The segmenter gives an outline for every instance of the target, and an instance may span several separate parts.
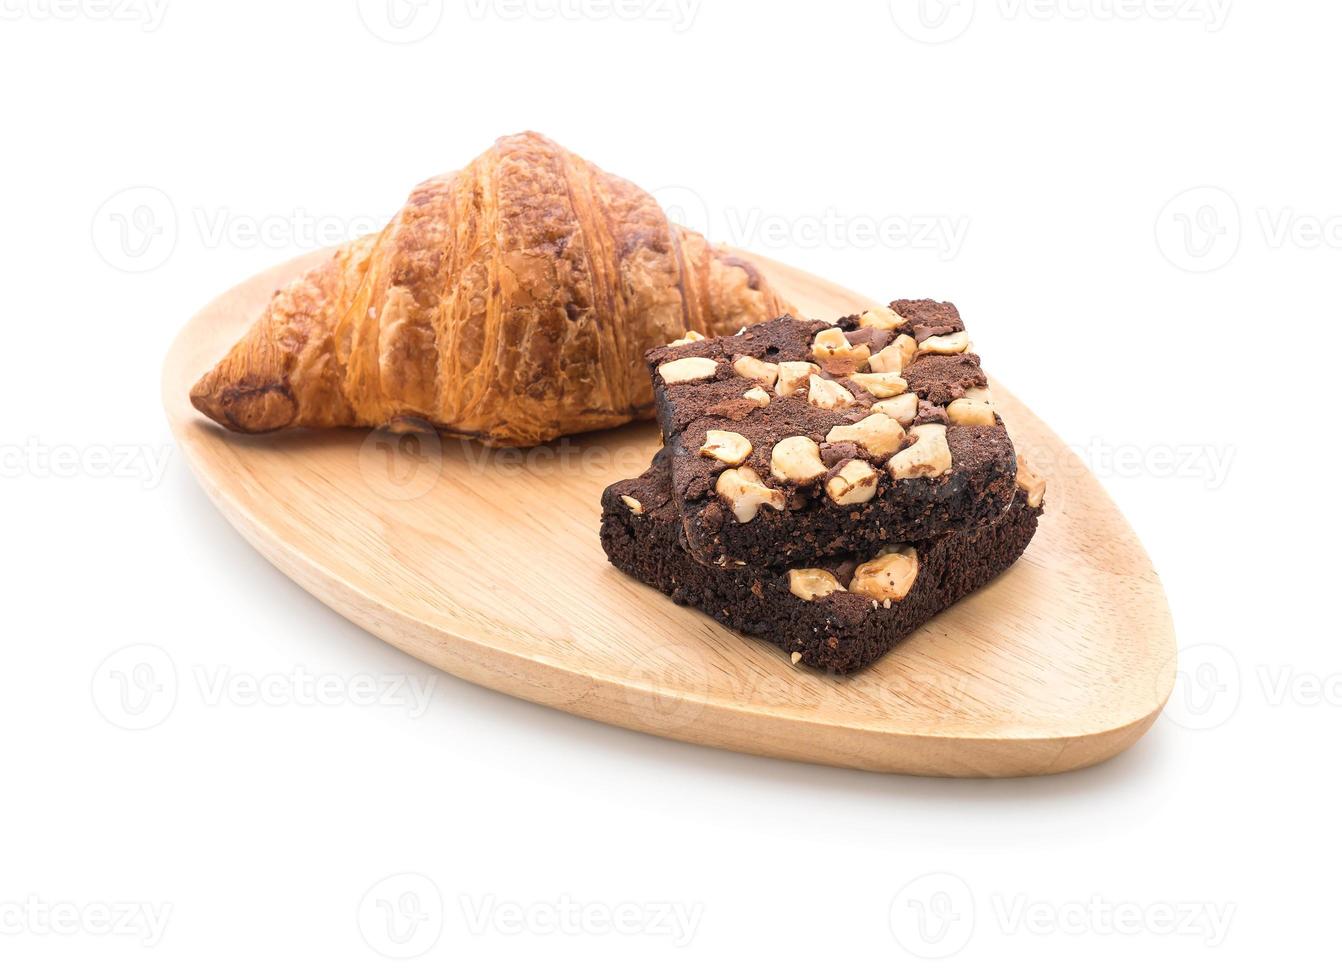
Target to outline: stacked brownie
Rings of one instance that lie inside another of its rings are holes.
[[[683,604],[696,606],[732,628],[768,639],[808,666],[844,674],[874,661],[929,618],[1008,568],[1027,547],[1042,508],[1043,481],[1018,460],[954,305],[919,300],[897,302],[831,323],[787,317],[744,329],[735,336],[706,340],[693,335],[647,354],[665,446],[642,476],[614,484],[603,493],[602,542],[613,565]]]

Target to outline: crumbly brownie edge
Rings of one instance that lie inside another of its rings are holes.
[[[708,566],[695,561],[683,548],[682,526],[671,492],[669,478],[660,458],[644,476],[612,485],[603,493],[602,544],[611,563],[634,578],[661,591],[678,604],[696,607],[730,628],[768,640],[789,654],[800,653],[800,662],[822,671],[845,675],[869,665],[942,610],[991,581],[1019,558],[1034,535],[1042,508],[1030,505],[1024,492],[1018,493],[1005,516],[991,525],[914,544],[919,563],[917,579],[904,599],[885,605],[851,592],[836,592],[808,602],[790,592],[788,570]],[[838,568],[843,562],[831,562],[821,567]]]

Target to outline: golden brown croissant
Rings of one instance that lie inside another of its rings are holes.
[[[419,418],[447,431],[499,445],[531,446],[560,435],[610,427],[651,414],[651,389],[642,353],[693,331],[712,336],[791,311],[750,263],[710,246],[699,234],[671,224],[651,196],[533,132],[503,138],[464,169],[422,182],[383,232],[349,243],[306,276],[278,292],[246,336],[194,386],[190,396],[197,410],[234,431],[257,433],[292,427],[374,426]]]

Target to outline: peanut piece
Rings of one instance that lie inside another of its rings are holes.
[[[968,335],[964,330],[955,333],[929,337],[918,345],[918,351],[923,353],[950,354],[960,353],[968,350],[970,346]]]
[[[911,425],[917,415],[919,398],[916,393],[911,392],[877,402],[871,407],[876,411],[889,416],[905,426]]]
[[[748,467],[741,467],[734,469],[729,469],[720,474],[715,485],[716,492],[727,502],[738,522],[747,523],[756,518],[760,506],[768,506],[780,511],[785,507],[785,499],[782,492],[764,485],[754,470]]]
[[[672,342],[667,346],[674,347],[681,346],[700,341],[706,339],[704,335],[696,331],[690,330],[681,338]]]
[[[848,407],[854,404],[856,400],[852,393],[837,382],[827,379],[814,376],[810,380],[808,399],[809,403],[817,408],[835,410]]]
[[[788,397],[794,395],[807,386],[808,380],[811,376],[819,372],[818,366],[810,362],[795,362],[781,362],[778,366],[778,375],[776,389],[778,395]]]
[[[903,444],[905,436],[904,430],[900,423],[885,414],[875,413],[851,425],[832,427],[826,437],[826,441],[831,443],[848,442],[856,443],[873,456],[885,456],[898,451]]]
[[[892,309],[887,306],[874,308],[866,311],[859,317],[859,325],[864,328],[895,329],[907,323],[906,319]]]
[[[752,450],[752,446],[749,440],[741,434],[726,430],[707,430],[705,441],[699,450],[700,454],[734,466],[744,462],[749,456]]]
[[[906,334],[900,334],[888,345],[869,359],[869,366],[873,372],[901,372],[912,360],[917,350],[917,346],[913,338]]]
[[[779,372],[779,365],[763,361],[748,355],[742,355],[734,360],[732,366],[734,373],[749,380],[755,381],[766,387],[772,387],[777,380]]]
[[[1017,464],[1016,484],[1018,488],[1025,491],[1027,495],[1027,504],[1032,508],[1038,509],[1043,503],[1046,490],[1046,482],[1043,476],[1026,460],[1018,455]]]
[[[875,602],[899,601],[906,597],[916,581],[919,568],[917,553],[912,546],[885,549],[874,559],[857,567],[849,587],[851,591],[869,597]]]
[[[819,447],[813,440],[806,436],[793,436],[781,440],[774,446],[771,456],[771,472],[776,480],[798,484],[808,483],[824,475],[826,468],[821,461]]]
[[[688,357],[665,363],[659,366],[658,371],[666,384],[677,384],[698,381],[712,378],[716,374],[718,362],[710,358],[698,357]]]
[[[859,373],[851,375],[849,379],[878,398],[887,398],[899,395],[907,391],[908,387],[907,381],[896,372],[881,372],[879,373]]]
[[[814,338],[812,348],[812,357],[832,375],[847,375],[855,372],[865,365],[870,355],[870,348],[865,344],[853,346],[842,329],[837,326],[820,331]]]
[[[967,398],[960,398],[950,402],[946,409],[949,420],[954,424],[965,425],[992,426],[996,424],[996,417],[992,407],[985,402],[971,400]]]
[[[807,568],[789,570],[789,589],[792,594],[805,601],[813,601],[837,591],[846,591],[832,573],[822,569]]]
[[[896,454],[888,463],[888,471],[896,480],[924,477],[937,477],[951,471],[952,459],[946,436],[946,426],[938,424],[925,424],[912,427],[908,434],[916,440],[913,445]]]
[[[878,472],[864,460],[854,459],[845,463],[835,475],[826,484],[826,492],[833,501],[841,506],[848,506],[868,502],[874,497],[877,489]]]

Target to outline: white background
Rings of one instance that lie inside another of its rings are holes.
[[[1337,270],[1342,259],[1336,4],[1112,0],[817,3],[623,0],[614,13],[599,0],[424,2],[393,24],[384,0],[294,3],[1,0],[3,345],[0,364],[5,634],[0,719],[7,793],[0,810],[0,970],[6,977],[473,976],[882,976],[1087,975],[1316,975],[1337,953],[1337,756],[1342,684],[1333,620],[1336,603]],[[161,359],[179,326],[212,296],[271,264],[381,224],[418,179],[463,164],[501,134],[532,127],[650,190],[709,233],[876,295],[956,299],[994,371],[1091,463],[1142,537],[1167,587],[1185,660],[1174,702],[1144,741],[1109,765],[1061,777],[988,783],[887,777],[745,757],[625,732],[497,695],[437,673],[352,627],[273,570],[224,523],[173,452],[157,394]],[[116,675],[149,657],[165,687],[140,715],[119,710]],[[420,902],[407,943],[389,939],[383,904],[409,894]],[[318,676],[334,686],[336,704],[308,704],[298,683]],[[384,691],[393,682],[419,685],[427,706]],[[268,678],[274,703],[251,703],[244,686]],[[378,704],[353,704],[362,680],[384,686]]]

